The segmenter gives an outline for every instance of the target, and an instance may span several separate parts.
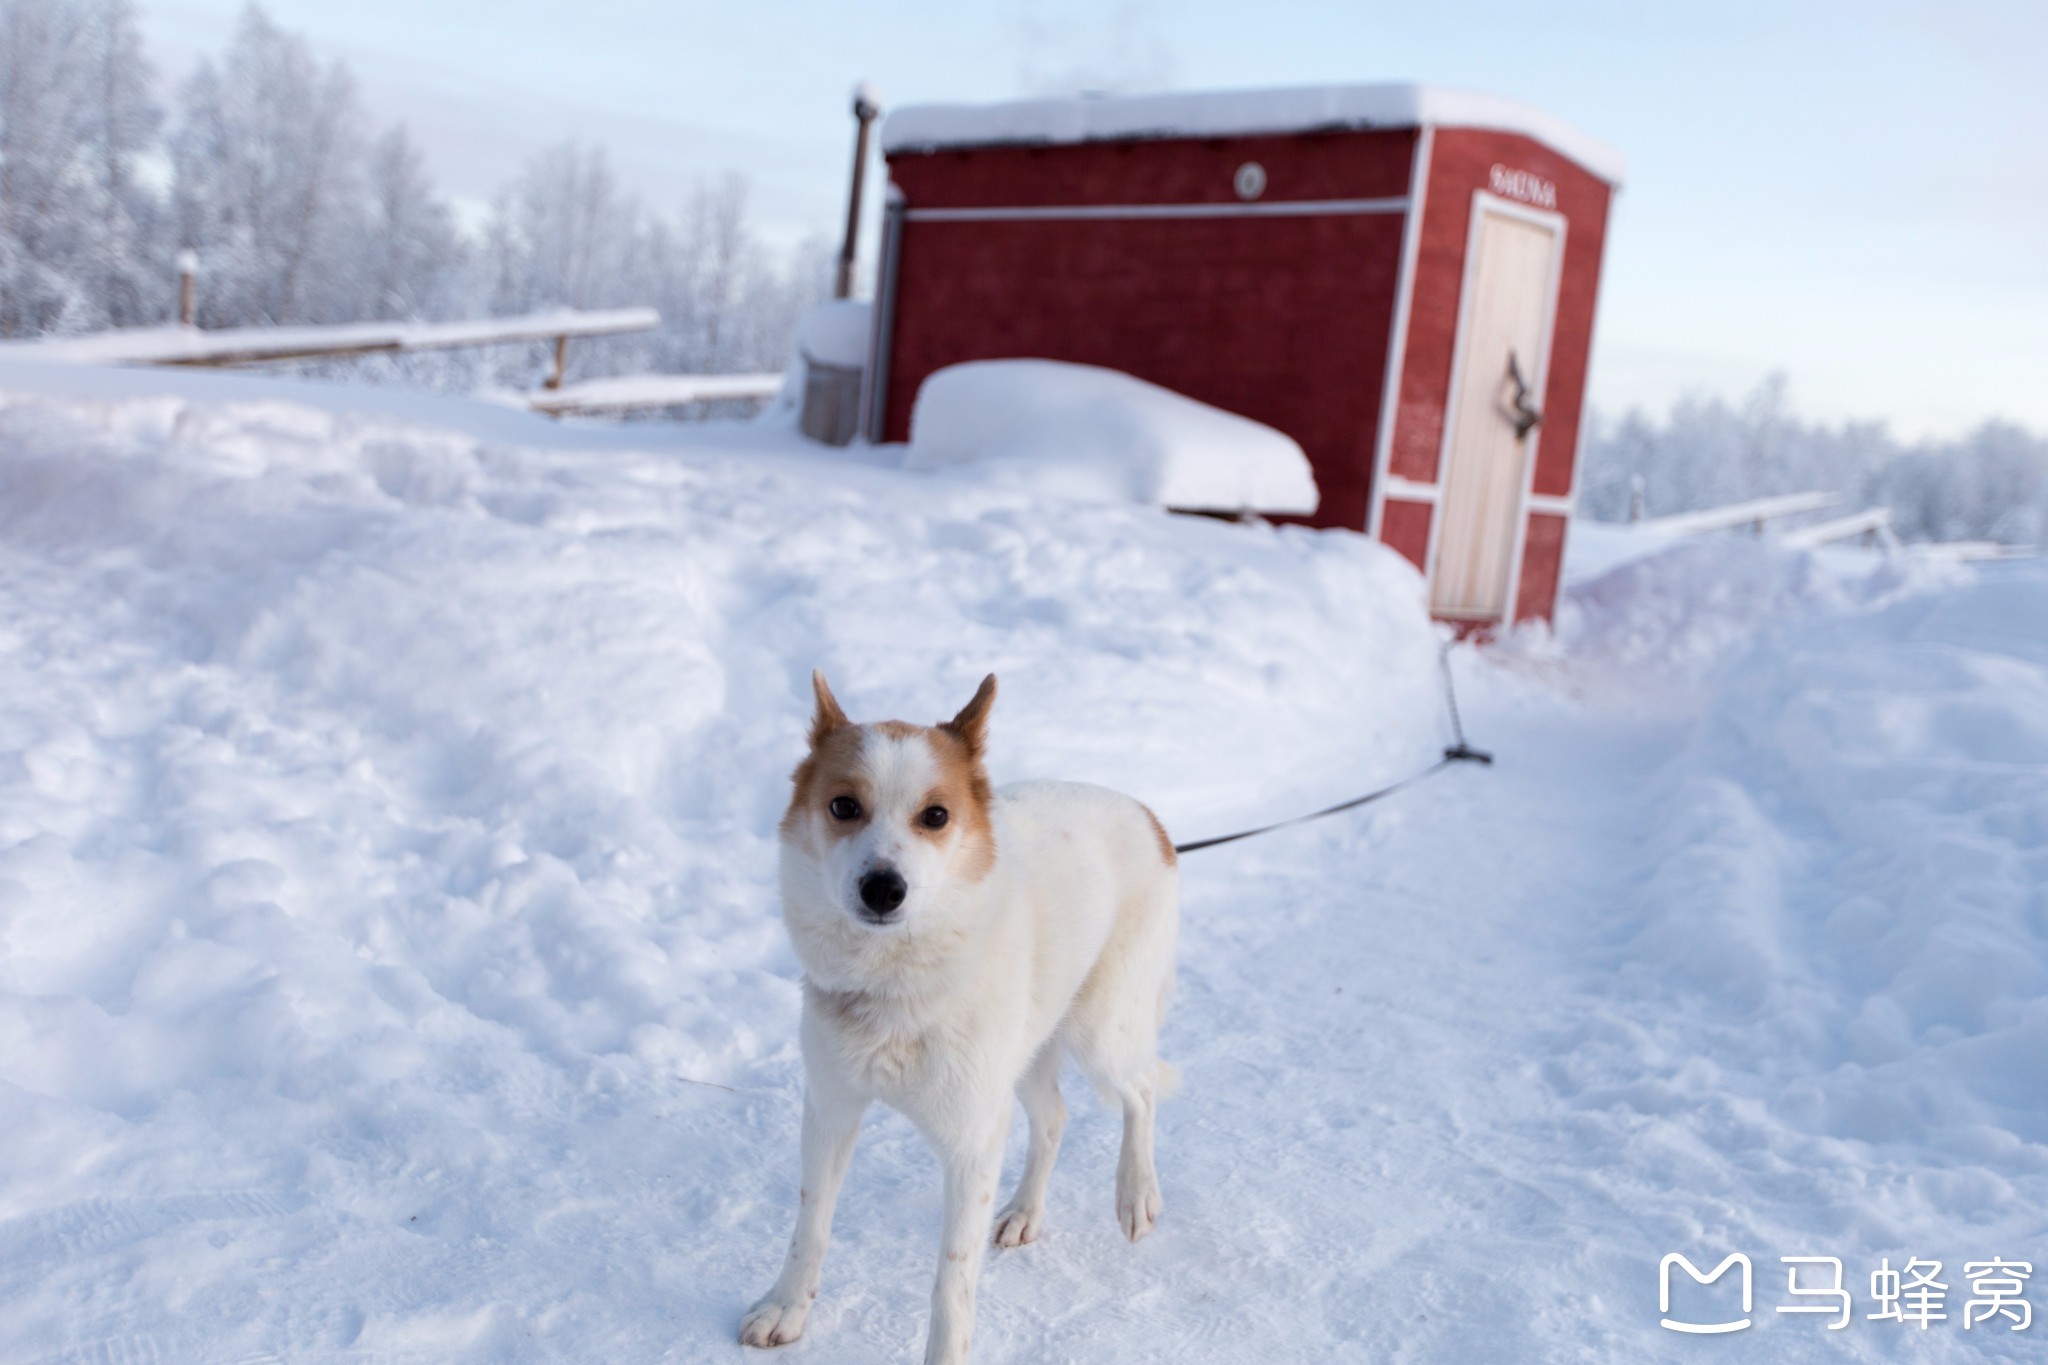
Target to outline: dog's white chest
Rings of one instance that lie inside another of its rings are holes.
[[[928,1027],[915,1027],[901,1009],[862,995],[813,990],[807,1004],[816,1011],[819,1031],[835,1052],[845,1075],[885,1099],[927,1086],[933,1078],[934,1051]]]

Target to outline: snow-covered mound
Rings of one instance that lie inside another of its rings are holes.
[[[1899,557],[1856,579],[1833,573],[1816,559],[1741,538],[1676,545],[1575,588],[1568,620],[1575,648],[1704,682],[1709,702],[1657,783],[1657,832],[1644,853],[1650,909],[1618,957],[1626,990],[1679,1014],[1714,1017],[1723,1030],[1716,1060],[1750,1070],[1770,1107],[1802,1128],[1873,1142],[1933,1143],[1969,1157],[1991,1142],[2048,1143],[2048,923],[2039,915],[2048,861],[2048,577],[2037,563],[1975,571]]]
[[[1424,761],[1440,737],[1434,642],[1413,572],[1361,538],[1208,523],[1120,507],[1062,506],[809,456],[754,429],[713,427],[647,452],[477,405],[440,401],[438,424],[340,410],[335,391],[209,375],[104,375],[108,397],[37,398],[38,372],[9,371],[0,424],[0,1309],[5,1357],[639,1359],[714,1357],[782,1237],[797,1112],[796,968],[774,914],[774,830],[808,715],[808,669],[822,664],[855,715],[942,718],[992,669],[1003,677],[992,759],[999,778],[1065,775],[1132,789],[1188,837],[1315,804]],[[873,1306],[907,1316],[922,1298],[907,1282]],[[921,1156],[904,1150],[904,1192],[923,1192]]]
[[[1295,814],[1413,771],[1443,742],[1436,645],[1413,572],[1361,536],[1209,523],[871,467],[759,426],[568,428],[472,403],[203,375],[0,368],[0,1356],[13,1360],[739,1360],[738,1317],[774,1274],[797,1199],[797,970],[773,911],[774,828],[804,728],[808,668],[822,663],[856,715],[944,716],[995,669],[995,776],[1105,780],[1153,802],[1183,839]],[[1898,574],[1739,539],[1619,554],[1574,586],[1557,635],[1452,652],[1472,737],[1498,754],[1355,812],[1185,857],[1181,987],[1163,1042],[1185,1085],[1159,1118],[1165,1221],[1134,1249],[1112,1217],[1119,1121],[1077,1086],[1044,1241],[992,1257],[981,1290],[977,1361],[1656,1360],[1688,1353],[1773,1361],[2028,1359],[2039,1333],[1961,1326],[1965,1261],[2039,1257],[2048,1197],[2048,642],[2048,568],[2037,562]],[[906,1123],[877,1113],[856,1156],[808,1337],[791,1359],[901,1361],[922,1339],[939,1212],[938,1172]],[[1659,1327],[1657,1264],[1674,1250],[1706,1267],[1739,1250],[1756,1263],[1754,1328],[1704,1344]],[[1949,1318],[1925,1332],[1867,1320],[1869,1273],[1915,1256],[1945,1261]],[[1857,1317],[1846,1331],[1778,1312],[1787,1255],[1841,1256]]]
[[[1636,992],[1658,994],[1672,1010],[1750,1024],[1715,1060],[1755,1073],[1755,1094],[1793,1126],[1835,1138],[1924,1148],[1966,1160],[2048,1144],[2048,683],[2048,598],[2039,569],[1964,579],[1939,595],[1912,594],[1871,610],[1817,613],[1756,643],[1728,667],[1713,709],[1680,756],[1662,797],[1664,833],[1653,846],[1656,913],[1632,941],[1625,969]],[[1980,1209],[1997,1214],[1988,1190]]]
[[[1650,685],[1638,692],[1667,718],[1620,728],[1581,763],[1581,783],[1609,788],[1607,838],[1589,846],[1576,924],[1560,936],[1583,1002],[1560,1012],[1540,1051],[1542,1084],[1589,1172],[1588,1218],[1613,1224],[1586,1265],[1626,1252],[1635,1293],[1655,1284],[1642,1269],[1670,1250],[1706,1259],[1745,1250],[1757,1261],[1758,1323],[1742,1359],[1900,1359],[1870,1296],[1871,1272],[1918,1257],[1946,1264],[1948,1321],[1913,1342],[1913,1359],[2028,1358],[2028,1335],[1961,1328],[1967,1263],[1999,1256],[2038,1263],[2048,1196],[2048,916],[2048,567],[2034,561],[1963,570],[1909,559],[1793,554],[1738,536],[1671,547],[1576,587],[1561,626],[1576,668],[1597,667],[1607,703],[1622,669]],[[1830,1342],[1777,1316],[1784,1280],[1778,1256],[1840,1256],[1857,1320]]]
[[[1312,514],[1319,497],[1306,457],[1295,440],[1274,429],[1116,371],[1055,361],[1016,359],[971,362],[940,369],[923,382],[913,409],[907,467],[927,470],[959,465],[979,465],[1004,486],[1039,489],[1064,497],[1135,502],[1184,510]]]

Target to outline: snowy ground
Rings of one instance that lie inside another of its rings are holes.
[[[1433,637],[1408,569],[1357,537],[1250,530],[1107,506],[1043,509],[988,487],[809,457],[772,431],[566,428],[476,405],[209,376],[107,375],[0,368],[0,995],[0,1357],[9,1361],[738,1360],[737,1318],[775,1272],[793,1205],[798,1097],[794,966],[772,909],[772,835],[816,662],[856,714],[937,718],[998,670],[996,772],[1111,781],[1156,803],[1183,839],[1313,806],[1427,761],[1442,738]],[[2019,1359],[2048,1329],[1961,1328],[1964,1259],[2048,1260],[2048,581],[2039,562],[1918,571],[1713,540],[1633,557],[1595,535],[1559,631],[1454,654],[1473,738],[1499,753],[1362,812],[1187,858],[1182,992],[1166,1038],[1186,1089],[1161,1115],[1165,1222],[1135,1249],[1113,1227],[1114,1122],[1078,1087],[1044,1242],[990,1258],[976,1348],[983,1361]],[[900,1361],[919,1345],[938,1222],[935,1171],[907,1124],[878,1115],[855,1160],[818,1309],[790,1361]],[[1726,1338],[1684,1338],[1658,1328],[1657,1262],[1667,1252],[1756,1262],[1755,1327]],[[1865,1320],[1869,1271],[1916,1255],[1945,1261],[1950,1317],[1925,1331]],[[1846,1331],[1786,1315],[1782,1255],[1841,1256],[1858,1315]]]

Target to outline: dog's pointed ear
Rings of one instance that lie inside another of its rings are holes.
[[[815,701],[815,709],[809,735],[809,743],[814,749],[835,731],[851,723],[831,691],[822,670],[814,669],[812,677]]]
[[[997,679],[993,673],[985,677],[971,700],[949,721],[944,723],[942,727],[959,738],[977,758],[983,753],[988,719],[997,691]]]

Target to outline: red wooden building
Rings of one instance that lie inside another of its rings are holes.
[[[917,387],[938,367],[977,358],[1038,357],[1112,367],[1286,431],[1309,453],[1323,497],[1314,525],[1366,530],[1410,558],[1427,576],[1436,615],[1478,625],[1552,614],[1572,498],[1594,312],[1610,202],[1624,169],[1617,153],[1541,112],[1514,102],[1405,84],[899,108],[882,128],[891,181],[862,425],[872,440],[905,440]]]

